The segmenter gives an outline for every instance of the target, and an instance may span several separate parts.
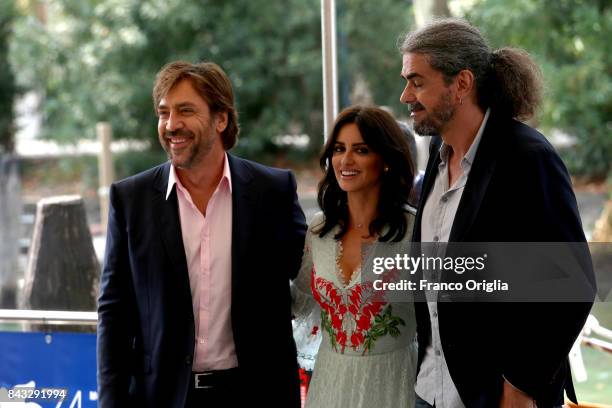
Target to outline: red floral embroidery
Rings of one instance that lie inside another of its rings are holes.
[[[355,331],[351,336],[351,347],[356,348],[360,345],[364,343],[364,337],[363,333],[359,331]]]
[[[399,335],[398,325],[406,325],[401,318],[392,315],[392,308],[386,301],[382,292],[373,290],[372,282],[364,282],[341,291],[331,282],[321,277],[317,277],[314,267],[311,272],[311,288],[314,298],[322,309],[322,328],[328,332],[334,349],[340,346],[340,352],[344,352],[347,345],[347,338],[350,342],[350,347],[356,350],[362,346],[364,354],[370,350],[379,337],[389,334],[395,337]],[[397,269],[384,273],[381,277],[384,282],[389,282],[396,278],[398,274]]]
[[[343,351],[346,346],[347,335],[345,331],[341,331],[341,330],[336,333],[336,342],[342,346],[342,349]]]

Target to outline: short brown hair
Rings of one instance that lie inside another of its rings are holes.
[[[229,77],[217,64],[210,62],[202,62],[195,64],[184,61],[177,61],[166,64],[157,74],[153,90],[154,108],[156,112],[162,98],[182,79],[189,79],[192,83],[193,87],[209,106],[212,113],[227,112],[228,118],[227,126],[221,135],[224,150],[229,150],[235,145],[239,131],[238,116],[234,103],[234,98],[232,86]]]

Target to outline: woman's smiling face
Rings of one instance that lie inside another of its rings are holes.
[[[383,162],[381,156],[370,148],[364,141],[359,129],[355,123],[348,123],[341,128],[339,132],[333,148],[332,165],[336,179],[341,189],[347,193],[354,192],[366,192],[370,190],[377,193],[380,187],[381,180],[381,176],[383,172]]]

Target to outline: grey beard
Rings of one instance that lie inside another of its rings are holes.
[[[413,124],[414,131],[418,134],[424,136],[429,136],[440,135],[444,125],[450,121],[454,114],[455,108],[450,101],[450,93],[445,93],[442,97],[440,102],[423,121],[417,124],[416,119]]]
[[[418,124],[416,122],[414,125],[414,131],[418,134],[422,136],[432,136],[439,135],[440,133],[440,129],[436,126],[434,124],[425,122],[422,122]]]

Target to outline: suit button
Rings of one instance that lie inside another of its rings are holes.
[[[192,359],[192,355],[188,355],[185,359],[185,363],[188,365],[191,365],[193,360]]]

